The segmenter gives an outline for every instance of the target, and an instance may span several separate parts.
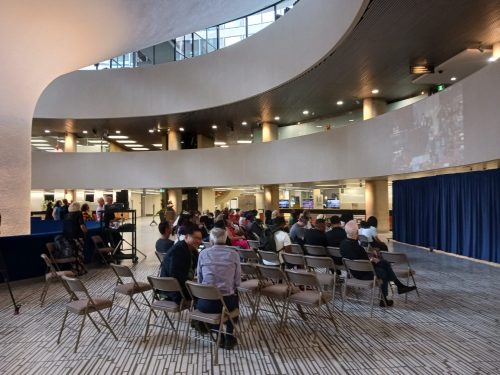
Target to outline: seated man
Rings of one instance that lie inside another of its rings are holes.
[[[231,248],[226,246],[227,232],[221,228],[213,228],[210,233],[210,241],[213,245],[201,252],[199,256],[197,274],[199,283],[213,285],[219,289],[222,295],[227,308],[231,311],[237,309],[239,305],[238,296],[236,292],[241,280],[241,272],[239,254]],[[196,304],[196,308],[202,312],[207,313],[219,313],[223,310],[221,301],[199,299]],[[236,338],[232,335],[234,328],[231,320],[227,320],[226,325],[226,334],[221,336],[220,346],[226,349],[231,349],[235,346],[237,342]]]
[[[341,221],[339,216],[334,215],[330,218],[331,226],[331,230],[326,233],[327,245],[333,247],[339,247],[342,241],[347,238],[346,233],[344,229],[341,225]]]
[[[301,215],[296,223],[293,224],[290,230],[290,238],[292,242],[292,243],[296,243],[302,245],[304,244],[304,237],[306,229],[307,220],[306,216]]]
[[[189,226],[186,231],[184,240],[180,240],[171,247],[165,256],[161,264],[160,277],[173,277],[178,280],[184,295],[188,300],[190,296],[185,285],[185,281],[193,279],[194,275],[194,268],[197,264],[193,262],[193,253],[196,252],[202,241],[201,233],[199,229],[193,226]],[[172,293],[167,293],[167,298],[179,304],[181,301],[180,293],[174,292]]]
[[[315,227],[305,231],[304,238],[305,245],[323,246],[326,247],[327,245],[327,240],[325,232],[326,226],[325,219],[321,218],[316,220]]]
[[[394,305],[392,300],[387,300],[388,292],[388,285],[391,281],[395,283],[398,290],[398,294],[406,293],[415,289],[415,286],[408,287],[399,281],[396,275],[395,275],[389,262],[375,257],[369,258],[367,253],[359,244],[357,240],[358,236],[358,224],[353,220],[346,223],[345,228],[347,239],[343,240],[340,245],[340,250],[343,258],[354,260],[371,260],[377,277],[382,280],[382,284],[381,288],[384,300],[379,301],[381,307]],[[357,278],[365,280],[369,280],[373,278],[373,274],[370,272],[357,272],[353,271],[352,275]]]
[[[157,252],[161,253],[166,254],[169,249],[174,245],[174,241],[170,240],[170,236],[172,231],[170,224],[168,221],[162,221],[158,226],[159,231],[161,235],[161,237],[156,241],[155,248]]]

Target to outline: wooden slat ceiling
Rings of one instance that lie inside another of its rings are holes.
[[[276,122],[272,119],[277,115],[281,118],[276,123],[281,127],[299,122],[334,116],[361,108],[362,98],[370,97],[372,88],[379,88],[380,94],[376,95],[390,102],[413,96],[430,86],[411,83],[417,76],[409,74],[409,64],[426,63],[436,66],[468,48],[490,47],[494,43],[500,41],[500,0],[439,0],[425,1],[403,0],[373,0],[359,23],[345,41],[323,61],[301,76],[273,90],[243,101],[215,108],[191,112],[151,117],[94,120],[33,119],[33,136],[43,135],[44,129],[51,129],[53,133],[75,132],[81,135],[81,131],[95,129],[100,136],[105,128],[111,132],[118,129],[143,145],[161,142],[160,133],[149,134],[148,129],[159,126],[163,129],[184,127],[187,132],[198,133],[213,136],[212,124],[218,124],[217,134],[242,129],[241,121],[246,121],[252,129],[264,121]],[[301,113],[305,108],[311,112],[307,117]],[[340,107],[335,104],[341,99],[345,104]],[[248,126],[243,132],[249,133]]]

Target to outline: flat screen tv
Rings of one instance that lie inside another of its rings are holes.
[[[340,208],[340,200],[338,199],[327,199],[326,204],[326,208]]]
[[[314,200],[312,199],[302,199],[302,208],[307,209],[313,209],[314,207]]]
[[[280,199],[279,202],[279,208],[289,208],[290,206],[290,201],[286,199]]]
[[[86,193],[85,196],[85,201],[88,202],[94,202],[94,194]]]

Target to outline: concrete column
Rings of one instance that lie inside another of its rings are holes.
[[[210,212],[214,212],[215,208],[215,191],[211,188],[199,188],[198,191],[198,210],[200,211],[208,209]]]
[[[64,152],[76,152],[76,138],[75,134],[71,133],[66,133],[65,135]]]
[[[387,111],[387,104],[385,100],[376,98],[365,98],[363,101],[363,120],[367,120],[380,115]]]
[[[263,210],[265,205],[264,204],[264,194],[263,192],[259,192],[255,194],[256,198],[256,207],[254,207],[258,210]]]
[[[171,200],[173,204],[176,214],[180,214],[182,211],[182,190],[180,189],[168,189],[168,200]]]
[[[275,210],[279,208],[279,185],[265,185],[264,188],[264,209],[267,210]]]
[[[264,122],[262,125],[262,142],[268,142],[273,141],[278,139],[278,127],[276,124],[272,123]]]
[[[168,136],[167,134],[163,134],[161,135],[162,145],[162,150],[164,151],[168,150]]]
[[[320,189],[313,189],[313,195],[314,209],[323,209],[323,197]]]
[[[143,191],[141,195],[141,206],[140,215],[141,217],[145,217],[146,215],[146,189],[143,189]]]
[[[110,152],[124,152],[125,150],[121,147],[114,143],[109,142],[109,148]]]
[[[214,147],[214,139],[209,137],[202,134],[197,134],[197,148],[209,148]]]
[[[496,60],[500,59],[500,42],[498,42],[493,44],[492,55],[492,57]]]
[[[180,137],[181,139],[180,133],[176,131],[170,130],[168,133],[168,150],[180,150],[181,148]]]
[[[375,216],[378,220],[378,232],[382,233],[390,231],[389,215],[388,188],[388,184],[387,180],[377,180],[375,181],[366,181],[365,190],[365,197],[366,217]]]

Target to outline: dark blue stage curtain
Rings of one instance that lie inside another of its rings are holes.
[[[393,181],[393,238],[398,241],[445,251],[479,259],[500,263],[500,169],[484,171],[446,175],[398,181]]]

